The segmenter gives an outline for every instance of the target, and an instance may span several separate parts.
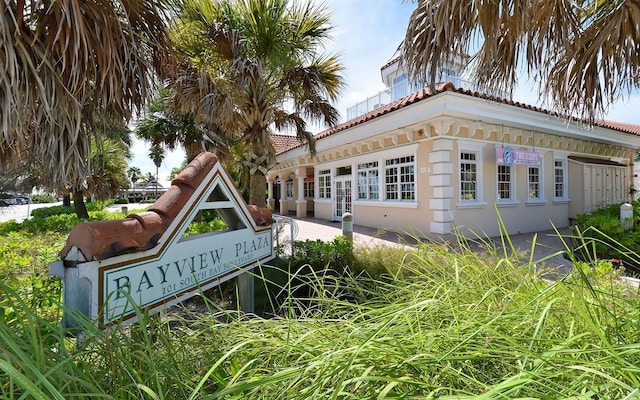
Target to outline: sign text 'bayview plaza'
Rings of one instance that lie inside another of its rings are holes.
[[[174,180],[170,189],[144,213],[128,215],[124,220],[91,222],[79,224],[71,231],[64,249],[60,252],[61,260],[50,264],[50,273],[63,279],[65,305],[68,309],[63,318],[63,326],[71,328],[78,326],[72,314],[77,311],[104,326],[120,320],[131,322],[136,318],[136,308],[145,309],[152,313],[170,306],[237,276],[246,278],[250,269],[275,257],[271,227],[271,213],[267,210],[246,204],[237,191],[232,181],[213,154],[203,152],[183,170]],[[190,226],[214,217],[220,217],[228,228],[219,231],[193,234]]]

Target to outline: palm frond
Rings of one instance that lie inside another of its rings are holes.
[[[604,114],[608,106],[640,86],[640,53],[637,48],[640,41],[640,3],[628,1],[614,8],[606,7],[599,8],[594,22],[583,29],[580,35],[565,44],[565,56],[557,58],[551,70],[544,90],[557,100],[560,106],[565,109],[582,109],[584,117],[592,116],[588,110],[594,110]]]
[[[23,148],[35,154],[48,154],[43,167],[52,171],[51,181],[61,186],[68,183],[76,185],[84,180],[87,172],[90,143],[87,133],[92,131],[93,118],[102,115],[105,119],[126,120],[143,105],[154,83],[156,71],[162,75],[171,70],[170,43],[166,29],[163,0],[112,0],[43,2],[32,0],[28,1],[0,3],[0,117],[2,127],[0,138],[0,149]],[[13,153],[13,157],[1,158],[0,163],[4,166],[18,155]]]
[[[293,129],[300,138],[307,141],[313,151],[313,137],[306,127],[306,119],[319,120],[330,126],[338,122],[338,112],[331,104],[345,84],[340,74],[342,67],[337,56],[321,54],[324,49],[323,42],[329,38],[329,16],[324,5],[316,6],[311,1],[293,2],[286,0],[222,0],[212,5],[204,0],[187,0],[187,11],[180,14],[180,24],[174,32],[177,43],[186,47],[178,52],[184,56],[181,71],[170,85],[175,94],[170,106],[176,111],[194,113],[196,122],[210,139],[210,145],[220,151],[226,140],[230,147],[238,143],[245,154],[238,159],[251,175],[251,189],[250,200],[259,205],[264,205],[264,175],[275,160],[275,150],[269,136],[273,129]]]
[[[540,101],[551,101],[551,106],[565,114],[592,120],[604,114],[611,103],[640,87],[640,54],[637,49],[640,38],[640,4],[633,0],[534,0],[505,0],[481,2],[460,0],[419,0],[410,20],[404,39],[400,47],[402,60],[415,81],[424,81],[431,70],[431,83],[434,87],[437,74],[447,62],[457,55],[466,54],[472,49],[472,79],[489,90],[511,92],[516,85],[522,68],[539,85]]]

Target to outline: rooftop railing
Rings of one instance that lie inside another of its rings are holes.
[[[358,117],[406,96],[422,88],[420,85],[410,84],[406,80],[396,84],[391,87],[372,96],[363,101],[358,103],[351,107],[347,108],[347,121]],[[509,100],[513,97],[507,92],[500,92],[490,91],[476,83],[464,80],[456,76],[446,75],[442,77],[441,82],[451,82],[455,86],[467,90],[493,95]]]

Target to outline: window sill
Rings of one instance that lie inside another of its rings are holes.
[[[504,201],[500,201],[496,202],[496,207],[500,208],[507,207],[515,207],[519,205],[520,203],[519,201],[515,200],[506,200]]]
[[[529,206],[542,206],[548,204],[548,202],[547,200],[543,200],[539,199],[541,200],[530,200],[526,201],[526,205]]]
[[[467,202],[458,202],[457,207],[460,208],[470,209],[477,208],[483,208],[487,206],[487,202],[477,201],[471,201]]]
[[[571,200],[569,199],[554,199],[552,202],[552,204],[567,204],[571,202]]]
[[[419,204],[417,201],[406,201],[384,200],[354,200],[354,205],[360,206],[383,207],[406,208],[417,208]]]

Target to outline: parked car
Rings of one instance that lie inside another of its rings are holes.
[[[14,198],[10,198],[0,199],[0,206],[21,205],[28,204],[31,202],[29,197],[19,196]]]

